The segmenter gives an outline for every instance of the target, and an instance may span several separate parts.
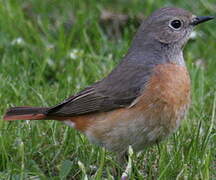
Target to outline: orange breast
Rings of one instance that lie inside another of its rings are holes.
[[[153,116],[157,119],[156,117],[160,117],[158,121],[157,123],[165,124],[171,128],[173,128],[178,125],[179,121],[184,115],[190,103],[190,78],[186,67],[181,66],[174,64],[163,64],[157,66],[154,70],[153,76],[152,76],[147,84],[143,93],[140,98],[138,98],[136,106],[137,109],[145,111],[147,116]]]

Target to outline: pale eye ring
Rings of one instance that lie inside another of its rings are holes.
[[[178,19],[173,19],[175,20],[171,20],[169,23],[169,27],[175,30],[180,30],[181,29],[183,25],[182,21]]]

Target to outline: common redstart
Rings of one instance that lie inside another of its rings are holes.
[[[215,17],[209,16],[196,16],[186,10],[179,8],[166,7],[158,10],[142,22],[133,40],[131,47],[119,65],[106,77],[65,100],[59,104],[51,107],[13,107],[9,109],[4,117],[4,120],[56,120],[61,121],[82,132],[94,143],[101,145],[110,150],[121,154],[127,151],[128,147],[131,145],[135,151],[139,151],[149,145],[153,144],[162,140],[176,130],[185,115],[190,103],[190,92],[191,86],[189,74],[186,68],[182,50],[195,26],[203,22],[213,19]]]

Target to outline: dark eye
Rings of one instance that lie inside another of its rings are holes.
[[[172,20],[169,25],[172,29],[179,30],[181,28],[182,24],[183,23],[179,20]]]

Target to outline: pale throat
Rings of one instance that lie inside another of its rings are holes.
[[[168,45],[167,47],[163,49],[165,51],[164,54],[166,61],[170,63],[182,66],[185,66],[185,62],[184,60],[182,48],[179,47],[175,45]]]
[[[185,66],[185,61],[184,60],[183,53],[181,50],[179,53],[174,55],[171,60],[171,64],[172,63],[182,66]]]

